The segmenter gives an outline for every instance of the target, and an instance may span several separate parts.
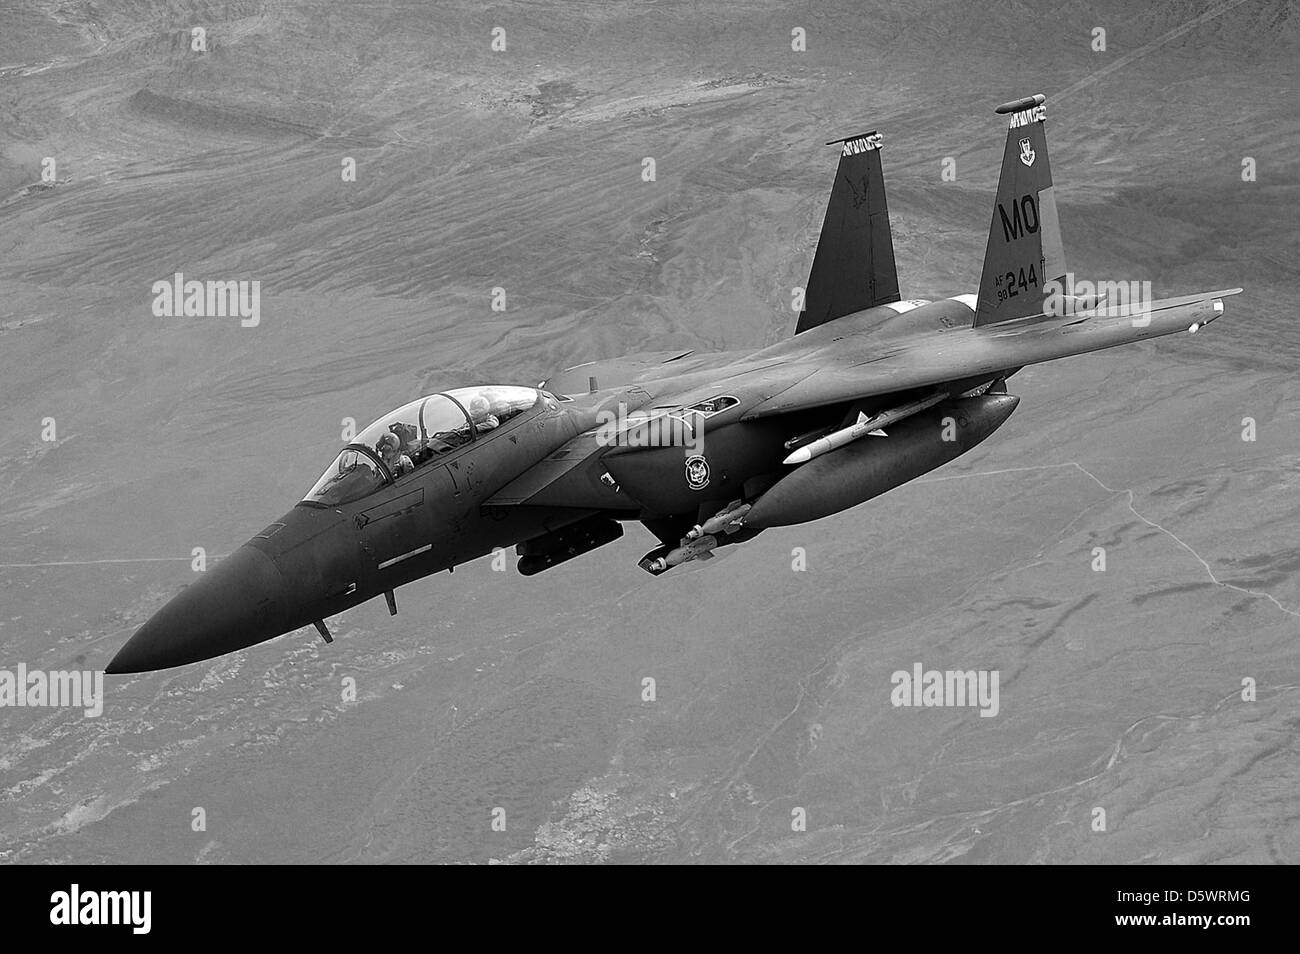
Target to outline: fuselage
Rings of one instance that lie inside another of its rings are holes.
[[[579,366],[546,383],[548,389],[499,386],[430,395],[383,415],[345,447],[305,498],[186,588],[141,628],[112,662],[109,672],[142,671],[178,665],[233,651],[314,623],[324,630],[325,619],[399,587],[504,548],[541,538],[600,513],[621,520],[694,511],[701,497],[677,477],[682,461],[678,449],[654,448],[629,456],[629,447],[610,447],[602,465],[587,469],[586,481],[619,475],[598,506],[493,505],[492,496],[579,435],[593,432],[604,415],[643,413],[662,395],[688,393],[719,377],[739,377],[782,362],[791,353],[807,354],[879,325],[873,310],[773,347],[745,352],[694,354],[649,361],[637,356]],[[720,462],[710,499],[741,493],[747,481],[780,467],[782,440],[801,420],[742,422],[743,405],[720,412],[709,425],[710,453]],[[469,409],[481,394],[498,403],[490,428]],[[884,309],[900,320],[926,311],[921,302]]]
[[[945,463],[986,438],[1015,408],[1015,398],[988,389],[1016,371],[998,361],[997,338],[1017,334],[1032,360],[1041,325],[1043,348],[1060,357],[1062,330],[1079,353],[1186,328],[1189,316],[1204,324],[1221,312],[1221,303],[1159,302],[1136,331],[1128,319],[1030,317],[1017,327],[972,328],[973,296],[892,303],[842,317],[772,346],[746,352],[635,355],[576,366],[537,387],[487,386],[427,395],[381,416],[342,449],[306,497],[167,603],[117,654],[108,672],[135,672],[176,666],[230,652],[313,623],[329,639],[325,619],[383,594],[394,612],[396,588],[506,547],[519,547],[521,572],[534,573],[618,538],[617,521],[641,520],[667,543],[641,560],[645,568],[673,563],[675,536],[743,501],[753,506],[717,545],[746,540],[764,528],[815,519],[854,505]],[[836,399],[834,389],[809,390],[822,367],[868,367],[883,361],[942,360],[945,354],[959,356],[954,374],[941,385],[898,389],[860,400]],[[867,438],[793,469],[785,465],[791,449],[833,432],[855,417],[911,406],[926,408],[894,429],[890,443]],[[694,439],[708,438],[708,456],[646,438],[664,421],[686,420],[704,408]],[[614,439],[603,439],[603,420],[624,420]],[[963,433],[939,436],[947,422],[959,422]]]
[[[135,672],[180,665],[239,649],[323,620],[402,585],[563,526],[587,515],[567,508],[482,506],[493,491],[594,423],[594,413],[536,389],[509,388],[512,393],[529,392],[531,403],[491,428],[470,425],[463,440],[398,475],[365,442],[365,432],[343,450],[309,495],[182,591],[142,627],[113,660],[109,672]],[[383,432],[402,417],[397,410],[375,422]],[[430,431],[422,440],[436,440]]]

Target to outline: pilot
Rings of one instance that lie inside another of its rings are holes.
[[[389,431],[398,437],[400,449],[404,452],[410,452],[412,446],[416,443],[417,435],[417,428],[412,424],[398,421],[390,424]]]
[[[499,426],[500,420],[492,413],[488,399],[482,395],[477,395],[470,400],[467,410],[470,417],[479,433],[493,429]]]
[[[418,438],[418,431],[415,425],[404,422],[395,422],[389,425],[389,431],[397,437],[399,442],[399,451],[409,457],[416,467],[425,461],[432,453],[423,441]]]
[[[376,445],[376,450],[394,478],[400,476],[414,469],[411,458],[400,450],[399,438],[394,433],[387,433],[380,437]]]

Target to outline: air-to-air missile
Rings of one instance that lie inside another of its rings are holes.
[[[816,457],[843,446],[864,436],[887,437],[884,428],[939,403],[949,395],[945,392],[937,392],[928,397],[881,412],[869,417],[863,412],[859,412],[858,418],[853,424],[816,439],[794,451],[782,463],[789,465],[802,464]]]

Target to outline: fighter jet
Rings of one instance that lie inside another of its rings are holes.
[[[757,537],[765,529],[816,520],[851,508],[951,461],[986,439],[1006,421],[1021,400],[1007,391],[1007,380],[1025,366],[1179,332],[1195,332],[1219,317],[1234,288],[1155,301],[1127,293],[1127,283],[1076,283],[1066,267],[1045,135],[1046,98],[1036,95],[996,107],[1008,129],[979,288],[976,293],[935,300],[900,298],[877,131],[837,140],[839,163],[794,335],[778,344],[743,353],[646,352],[569,368],[537,386],[499,385],[459,388],[418,398],[382,415],[342,449],[300,502],[166,603],[117,653],[106,672],[135,674],[217,657],[312,624],[329,643],[328,618],[382,594],[394,615],[398,587],[513,545],[520,574],[534,575],[620,539],[627,524],[641,523],[659,542],[638,563],[655,576]]]

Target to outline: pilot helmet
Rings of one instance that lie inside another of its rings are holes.
[[[386,433],[379,438],[376,444],[376,449],[381,455],[385,455],[391,452],[396,452],[399,446],[399,441],[396,435],[390,433]]]

